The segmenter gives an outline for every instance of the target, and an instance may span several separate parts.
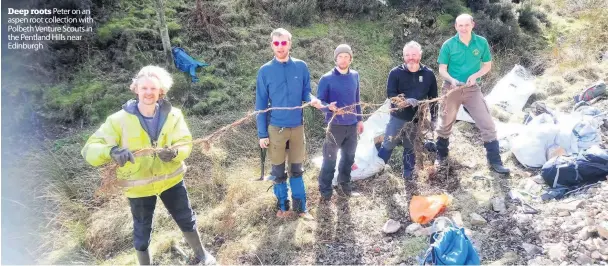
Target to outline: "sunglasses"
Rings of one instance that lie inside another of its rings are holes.
[[[274,40],[273,45],[278,47],[279,45],[283,46],[287,46],[288,41],[287,43],[287,41],[283,41],[279,42],[280,41],[275,41]]]

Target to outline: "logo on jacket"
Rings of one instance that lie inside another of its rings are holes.
[[[478,56],[480,53],[481,52],[477,49],[475,49],[471,52],[476,56]]]
[[[423,76],[419,76],[419,82],[422,83],[423,81]]]

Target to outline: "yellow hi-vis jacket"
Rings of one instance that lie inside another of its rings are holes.
[[[136,156],[134,164],[128,161],[123,167],[118,167],[117,174],[120,186],[124,187],[126,196],[130,198],[137,198],[158,195],[181,181],[186,170],[186,166],[183,161],[190,155],[192,147],[191,141],[192,137],[181,110],[174,108],[167,100],[159,100],[159,110],[160,114],[159,125],[160,131],[157,142],[153,143],[150,137],[143,127],[136,112],[137,104],[136,100],[131,100],[123,105],[123,109],[109,116],[106,121],[87,141],[81,152],[86,161],[94,166],[100,166],[112,161],[109,151],[115,146],[128,149],[132,152],[146,148],[159,148],[185,143],[189,144],[177,147],[178,152],[176,157],[168,162],[164,162],[154,154],[140,156]]]

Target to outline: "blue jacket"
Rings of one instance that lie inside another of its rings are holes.
[[[276,58],[263,65],[259,70],[257,75],[256,98],[256,111],[266,109],[270,107],[294,107],[301,106],[303,102],[307,102],[311,101],[310,92],[311,92],[310,81],[310,74],[307,65],[304,61],[290,57],[288,61],[284,63],[277,61]],[[261,113],[257,115],[258,138],[268,138],[268,115],[270,115],[270,125],[290,128],[297,127],[303,124],[302,108],[293,110],[274,110],[270,112]]]
[[[335,67],[332,71],[330,71],[321,77],[318,87],[317,98],[325,105],[335,101],[338,108],[352,105],[360,102],[360,95],[359,76],[358,72],[351,69],[345,74],[340,73]],[[337,115],[332,122],[332,124],[343,125],[352,125],[362,120],[362,116],[357,116],[353,114]],[[333,114],[327,107],[322,110],[327,113],[326,114],[325,122],[328,123]],[[352,111],[358,114],[361,114],[361,106],[357,104]]]

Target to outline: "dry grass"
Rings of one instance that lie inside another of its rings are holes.
[[[548,96],[552,96],[557,95],[563,93],[568,85],[562,77],[556,76],[552,76],[545,79],[541,79],[536,81],[536,86],[538,90],[542,92],[546,92]]]
[[[511,116],[511,114],[503,109],[497,107],[491,106],[489,107],[491,116],[497,119],[502,122],[508,122]]]
[[[59,264],[74,263],[95,263],[94,253],[84,247],[88,226],[88,218],[90,214],[90,209],[101,205],[103,201],[93,197],[95,190],[98,185],[97,172],[78,159],[80,149],[78,144],[71,141],[63,144],[45,142],[39,147],[35,148],[26,156],[27,160],[21,163],[22,169],[31,169],[30,175],[44,183],[40,186],[41,190],[31,194],[40,194],[40,199],[46,207],[38,213],[48,221],[44,228],[39,228],[44,233],[39,244],[40,253],[46,253],[38,260],[43,263]]]
[[[608,2],[601,0],[561,0],[559,1],[541,1],[537,4],[545,8],[549,13],[549,18],[552,22],[551,26],[546,32],[546,36],[550,41],[550,45],[547,50],[547,59],[562,72],[567,72],[573,68],[585,66],[592,62],[598,62],[598,53],[608,51],[608,34],[605,29],[608,28],[608,13],[604,11],[608,8]],[[547,6],[553,6],[557,8],[547,8]]]
[[[105,206],[92,213],[88,221],[84,242],[84,248],[91,251],[94,256],[100,258],[113,257],[113,253],[132,248],[132,234],[133,226],[128,201],[124,198],[120,197],[108,202]]]
[[[574,104],[573,96],[580,94],[586,88],[594,84],[599,80],[608,80],[608,62],[591,63],[570,69],[566,72],[558,66],[548,69],[543,76],[538,77],[536,82],[537,90],[541,93],[546,92],[547,96],[545,100],[549,105],[549,107],[562,111],[571,111]],[[531,99],[529,103],[533,103],[535,99]]]

